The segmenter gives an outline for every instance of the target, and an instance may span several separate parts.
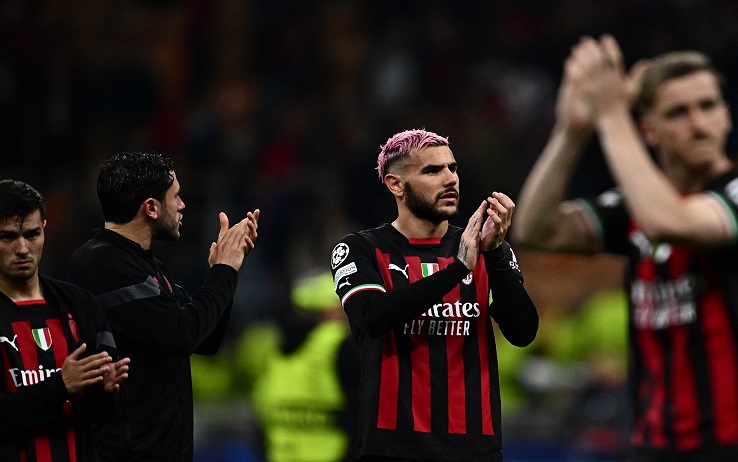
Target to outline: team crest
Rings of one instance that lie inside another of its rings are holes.
[[[73,318],[71,314],[68,313],[68,325],[72,336],[76,343],[80,341],[80,335],[78,326],[76,322]]]
[[[45,327],[40,329],[32,329],[32,335],[38,347],[45,351],[46,351],[51,347],[52,343],[52,339],[49,328]]]
[[[462,281],[465,285],[469,285],[472,283],[473,277],[473,273],[470,272]]]

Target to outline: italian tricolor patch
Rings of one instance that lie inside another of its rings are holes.
[[[39,348],[46,351],[51,347],[52,343],[52,339],[49,328],[47,326],[46,328],[36,329],[32,329],[32,334],[35,341]]]
[[[425,278],[439,271],[439,264],[437,263],[421,263],[422,276]]]

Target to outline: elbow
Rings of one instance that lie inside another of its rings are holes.
[[[673,243],[683,241],[685,234],[675,227],[662,223],[648,223],[640,224],[639,222],[639,227],[647,239],[651,242]]]
[[[529,346],[536,338],[539,324],[538,316],[536,316],[528,321],[524,329],[522,329],[514,335],[506,336],[509,342],[513,345],[521,348]]]
[[[532,303],[523,311],[524,315],[517,317],[517,319],[509,319],[505,325],[500,324],[501,331],[507,340],[513,345],[521,348],[529,346],[536,338],[539,326],[539,317],[536,308]]]
[[[522,226],[519,223],[510,229],[510,235],[512,243],[527,247],[532,246],[535,241],[531,227]]]
[[[514,338],[508,339],[512,345],[516,346],[521,348],[529,346],[535,339],[537,335],[538,325],[538,320],[536,317],[535,324],[531,326],[531,327]]]
[[[510,243],[513,245],[533,250],[552,250],[552,242],[553,231],[548,230],[542,226],[532,226],[520,225],[519,223],[510,229]]]

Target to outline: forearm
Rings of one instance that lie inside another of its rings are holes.
[[[497,323],[506,339],[513,345],[523,347],[529,345],[534,339],[537,333],[539,322],[537,310],[524,287],[522,277],[509,265],[510,259],[505,257],[500,248],[492,251],[483,253],[489,277],[489,284],[493,299],[490,309],[491,316]]]
[[[130,342],[185,357],[191,355],[195,350],[213,331],[219,323],[231,302],[236,285],[237,274],[234,269],[226,265],[213,265],[206,279],[193,297],[186,294],[183,289],[175,286],[173,294],[162,293],[159,288],[144,284],[125,287],[117,291],[102,296],[106,301],[106,316],[117,337],[124,338]]]
[[[629,113],[623,109],[614,109],[598,117],[597,128],[605,157],[613,177],[620,188],[628,208],[641,229],[648,235],[654,237],[671,234],[683,224],[688,222],[687,211],[682,205],[682,197],[665,175],[652,160]]]
[[[514,217],[514,225],[511,229],[513,239],[522,244],[532,246],[545,246],[545,242],[556,232],[560,204],[565,200],[571,177],[581,154],[589,138],[589,134],[570,130],[558,123],[554,128],[545,147],[526,180],[520,193]]]
[[[232,302],[231,302],[216,326],[206,339],[199,344],[195,350],[194,353],[202,355],[213,355],[218,352],[225,337],[232,308]]]
[[[347,300],[344,307],[352,322],[372,336],[380,336],[425,312],[430,307],[456,286],[470,272],[461,261],[457,260],[446,268],[428,277],[419,280],[408,286],[392,290],[388,292],[367,291],[358,293]]]
[[[65,386],[60,373],[57,373],[43,381],[33,385],[22,387],[11,393],[0,393],[0,415],[13,416],[13,419],[3,419],[0,423],[0,433],[16,430],[32,428],[47,421],[61,412],[61,408],[64,402],[71,397]]]

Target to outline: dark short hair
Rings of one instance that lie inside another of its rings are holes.
[[[145,153],[133,152],[122,152],[106,160],[101,166],[97,180],[97,192],[105,221],[121,224],[130,222],[135,216],[142,202],[149,198],[162,200],[174,181],[174,164],[172,160],[154,152]]]
[[[718,83],[721,92],[725,92],[725,78],[714,66],[709,57],[703,53],[697,51],[686,50],[666,53],[653,59],[644,75],[636,102],[637,108],[642,114],[652,108],[658,90],[666,81],[685,76],[701,71],[706,71],[714,75]]]
[[[44,200],[40,193],[28,184],[20,181],[10,179],[0,180],[0,221],[4,221],[16,217],[23,219],[27,217],[37,210],[40,212],[41,220],[45,220],[45,205]]]

